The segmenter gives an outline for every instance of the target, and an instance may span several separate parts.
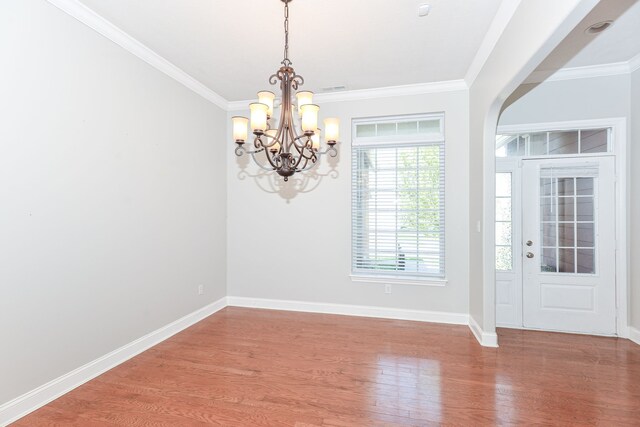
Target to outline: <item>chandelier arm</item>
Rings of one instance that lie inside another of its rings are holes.
[[[310,136],[304,134],[300,136],[299,136],[294,139],[294,142],[298,147],[303,148],[307,146],[309,139],[310,141]],[[299,141],[306,137],[307,139],[308,140],[303,143],[299,143]]]
[[[307,168],[305,163],[305,167],[297,171],[299,172],[304,172],[312,170],[318,166],[321,162],[320,160],[321,158],[319,155],[317,158],[316,156],[316,161],[312,161],[311,165],[308,167]]]
[[[237,148],[236,146],[235,152],[237,156],[241,156],[246,153],[247,154],[256,154],[261,152],[264,151],[264,148],[260,148],[255,150],[248,150],[242,146],[238,146]]]
[[[255,164],[260,168],[267,171],[272,172],[277,169],[275,167],[271,168],[265,166],[258,161],[255,155],[255,153],[251,153],[251,157],[252,157]],[[267,158],[269,157],[268,155]]]
[[[278,138],[277,137],[277,133],[276,136],[272,136],[267,134],[265,134],[261,136],[263,136],[267,138],[267,139],[271,139],[274,140],[270,143],[266,143],[266,145],[260,138],[261,146],[264,147],[266,149],[275,145],[275,144],[280,142]]]
[[[282,166],[278,165],[278,164],[277,160],[272,159],[268,150],[265,150],[265,156],[272,167],[273,169],[271,170],[277,170]],[[254,162],[255,160],[257,164],[257,161],[254,157]]]
[[[308,160],[307,161],[308,163],[309,158],[306,158],[308,157],[304,155],[304,150],[305,148],[312,149],[310,146],[312,144],[310,138],[307,142],[307,144],[302,149],[302,153],[301,151],[295,164],[295,169],[299,169],[298,168],[303,158]]]
[[[317,154],[319,157],[323,155],[330,155],[330,156],[335,158],[337,155],[338,154],[337,149],[333,146],[332,146],[323,151],[318,151]]]
[[[299,172],[305,170],[309,161],[309,159],[305,159],[304,163],[303,165],[296,168],[296,172]]]

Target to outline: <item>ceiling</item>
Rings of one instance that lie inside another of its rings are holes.
[[[428,0],[432,11],[426,18],[419,18],[417,12],[422,0],[293,0],[290,6],[290,57],[296,70],[306,79],[305,89],[321,92],[323,88],[342,86],[352,90],[463,79],[499,7],[500,0]],[[278,69],[283,53],[283,3],[279,0],[81,0],[84,4],[229,101],[252,99],[258,90],[269,89],[268,77]]]
[[[538,68],[539,71],[549,71],[564,68],[591,66],[623,62],[627,62],[640,53],[640,0],[602,0],[589,14],[563,41]],[[614,24],[608,29],[598,35],[585,34],[585,30],[591,25],[606,20],[614,20]]]

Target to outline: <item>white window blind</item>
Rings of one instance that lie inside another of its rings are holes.
[[[352,181],[352,274],[366,276],[378,275],[400,278],[445,278],[444,179],[444,117],[439,114],[375,120],[358,120],[354,122]]]

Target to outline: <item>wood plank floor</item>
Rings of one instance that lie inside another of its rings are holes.
[[[402,321],[236,308],[226,308],[196,325],[93,380],[15,423],[19,426],[75,425],[82,426],[189,426],[208,425],[231,426],[310,426],[481,425],[640,425],[640,347],[626,340],[528,331],[499,330],[500,349],[481,348],[466,327]]]

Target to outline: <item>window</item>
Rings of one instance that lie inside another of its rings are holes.
[[[509,271],[513,270],[513,247],[512,198],[512,172],[500,172],[496,174],[496,270],[501,271]]]
[[[611,128],[593,129],[571,130],[497,135],[496,156],[501,157],[550,156],[601,153],[610,152],[611,148],[610,144]]]
[[[551,168],[542,168],[541,173],[540,190],[542,259],[541,272],[566,273],[595,274],[595,242],[596,230],[595,213],[596,198],[595,189],[598,172],[596,168],[584,167],[574,171],[565,170],[560,173]]]
[[[354,121],[352,180],[352,271],[353,275],[394,277],[399,279],[422,278],[443,279],[445,274],[444,252],[444,118],[441,114],[386,119]]]

